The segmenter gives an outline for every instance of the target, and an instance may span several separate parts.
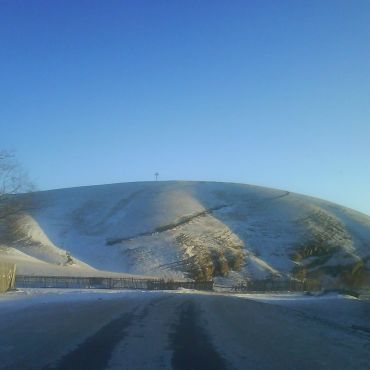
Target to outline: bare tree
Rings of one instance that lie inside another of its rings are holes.
[[[0,241],[9,238],[9,230],[15,231],[16,227],[17,221],[24,212],[32,207],[32,199],[29,193],[34,189],[26,174],[18,162],[13,152],[4,150],[0,150]]]

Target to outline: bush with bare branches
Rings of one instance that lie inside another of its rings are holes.
[[[6,150],[0,150],[0,242],[6,242],[10,240],[17,228],[17,222],[24,213],[32,207],[32,200],[31,193],[33,187],[26,174],[18,162],[14,153]]]

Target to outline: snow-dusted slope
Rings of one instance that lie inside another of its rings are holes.
[[[87,265],[97,269],[119,272],[166,276],[189,276],[195,278],[205,278],[216,276],[221,281],[245,279],[249,277],[262,278],[269,276],[300,276],[306,274],[313,276],[339,276],[363,261],[369,264],[370,248],[370,217],[325,201],[283,191],[241,184],[200,182],[145,182],[106,185],[55,190],[35,193],[34,201],[39,207],[22,221],[22,227],[27,237],[27,243],[18,242],[14,246],[24,253],[51,264],[68,265]],[[69,261],[67,250],[74,262]]]

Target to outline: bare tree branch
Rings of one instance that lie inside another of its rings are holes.
[[[27,175],[19,164],[14,153],[4,150],[0,150],[0,241],[7,241],[12,233],[14,233],[17,228],[17,222],[23,214],[33,208],[33,204],[32,193],[33,187],[27,176]]]

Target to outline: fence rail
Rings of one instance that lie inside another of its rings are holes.
[[[15,281],[15,286],[18,288],[64,288],[87,289],[129,289],[152,290],[172,290],[182,288],[201,290],[213,290],[213,281],[196,282],[192,281],[178,281],[159,279],[116,278],[108,277],[76,277],[54,276],[35,276],[17,275]]]
[[[255,292],[294,291],[322,291],[322,286],[319,281],[309,280],[297,281],[299,280],[251,280],[232,287],[232,291],[247,292]]]
[[[128,289],[151,290],[174,290],[179,288],[183,288],[199,290],[212,291],[214,287],[213,281],[177,281],[161,279],[150,279],[103,277],[77,277],[55,276],[42,276],[16,275],[15,280],[15,286],[18,288],[64,288],[87,289]],[[322,285],[316,281],[306,280],[302,281],[292,280],[253,280],[229,287],[229,291],[240,292],[297,291],[318,291],[322,290]]]
[[[310,292],[321,291],[329,288],[323,286],[319,281],[306,279],[302,281],[294,280],[256,280],[246,281],[240,284],[232,286],[219,285],[215,285],[213,281],[178,281],[162,279],[129,278],[103,277],[78,277],[54,276],[15,275],[15,265],[8,263],[0,263],[0,292],[4,292],[10,289],[19,288],[63,288],[86,289],[128,289],[151,290],[173,290],[181,288],[210,291],[217,287],[219,291],[234,292],[285,292],[290,291],[303,292],[307,291]],[[370,299],[370,287],[360,289],[359,293],[362,298]],[[344,286],[332,286],[331,288],[335,290],[349,290]]]

